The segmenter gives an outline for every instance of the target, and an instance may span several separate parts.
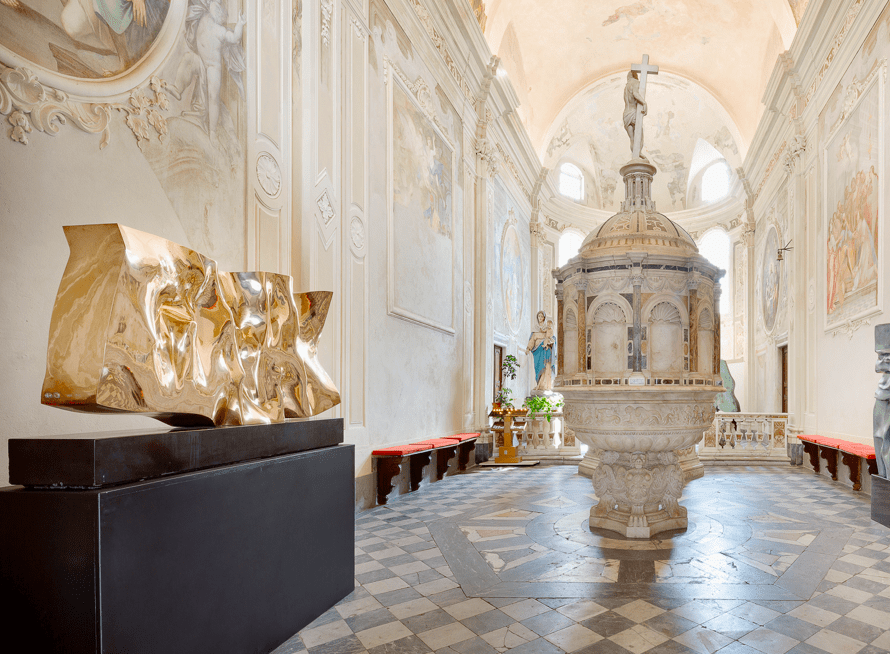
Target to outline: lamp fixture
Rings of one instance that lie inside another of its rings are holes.
[[[783,252],[789,252],[793,249],[791,246],[792,240],[788,240],[790,241],[784,246],[778,249],[777,254],[777,260],[782,262],[783,258]]]

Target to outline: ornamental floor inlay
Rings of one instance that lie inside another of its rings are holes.
[[[681,502],[689,511],[689,529],[651,541],[629,540],[607,531],[591,532],[586,522],[593,499],[590,480],[578,475],[575,466],[545,466],[529,469],[477,469],[447,479],[356,516],[356,591],[279,648],[275,654],[336,652],[407,653],[627,653],[675,654],[692,652],[733,654],[781,651],[791,654],[874,654],[890,651],[890,530],[870,521],[869,498],[798,467],[707,468],[705,477],[687,484]]]

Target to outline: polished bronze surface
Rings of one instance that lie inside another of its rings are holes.
[[[57,294],[51,322],[42,403],[83,412],[145,414],[172,425],[271,423],[318,414],[340,403],[338,390],[317,359],[317,345],[333,293],[325,292],[293,293],[291,276],[273,273],[218,271],[216,261],[168,240],[116,224],[65,226],[71,254]]]

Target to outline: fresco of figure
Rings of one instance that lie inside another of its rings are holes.
[[[241,42],[246,19],[242,13],[233,29],[227,27],[228,15],[225,5],[219,0],[191,0],[186,19],[186,41],[191,51],[181,62],[170,92],[179,99],[193,81],[195,82],[190,111],[182,113],[201,119],[212,142],[217,143],[217,130],[220,118],[221,104],[220,92],[225,67],[243,98],[244,90],[241,74],[246,68],[246,61]]]
[[[533,355],[536,383],[535,390],[542,391],[552,391],[555,367],[553,363],[553,351],[555,340],[552,320],[548,320],[544,311],[539,311],[537,315],[538,327],[531,335],[525,353]]]
[[[877,467],[879,476],[890,479],[890,433],[890,324],[875,325],[875,350],[878,354],[878,360],[876,366],[876,372],[882,373],[875,396],[875,402],[873,414],[874,440]]]

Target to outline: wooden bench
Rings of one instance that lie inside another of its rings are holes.
[[[877,467],[874,447],[860,443],[814,435],[797,435],[803,445],[804,451],[808,454],[815,473],[819,475],[820,469],[819,457],[825,460],[832,480],[837,481],[837,456],[839,451],[842,456],[842,463],[849,468],[849,477],[855,491],[861,490],[861,459],[865,459],[868,466],[868,472],[873,475],[877,474]]]
[[[377,461],[377,503],[384,506],[387,502],[387,497],[394,487],[393,480],[399,473],[403,464],[407,459],[409,466],[409,488],[412,492],[418,489],[423,478],[423,470],[430,464],[432,453],[436,452],[436,462],[435,481],[441,480],[447,472],[450,460],[458,456],[458,471],[464,471],[469,461],[470,454],[475,448],[478,433],[466,433],[435,439],[431,439],[405,445],[395,446],[374,450],[371,457]]]

